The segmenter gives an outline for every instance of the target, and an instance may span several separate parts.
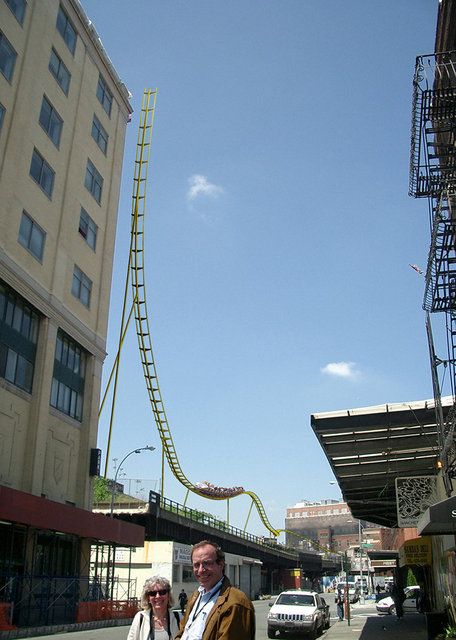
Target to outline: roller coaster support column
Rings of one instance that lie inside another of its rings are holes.
[[[247,527],[251,513],[253,506],[254,503],[252,499],[250,506],[250,507],[247,518],[245,523],[244,530],[245,531],[247,531]]]
[[[161,471],[161,492],[162,500],[164,497],[164,484],[165,464],[165,448],[163,442],[162,444],[162,450]]]

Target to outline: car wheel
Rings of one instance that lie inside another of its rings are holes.
[[[331,624],[330,626],[330,619],[329,616],[325,624],[325,628],[326,630],[330,628]]]
[[[318,631],[317,628],[313,628],[308,634],[309,639],[312,640],[316,640],[318,634],[317,631]]]
[[[276,634],[276,630],[268,627],[267,632],[268,638],[273,639],[271,638],[275,638]]]
[[[396,608],[394,604],[390,606],[388,610],[388,614],[393,615],[396,613]]]

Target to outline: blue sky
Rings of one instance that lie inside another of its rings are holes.
[[[224,486],[241,485],[259,495],[274,527],[284,527],[285,508],[300,500],[339,496],[329,465],[310,428],[311,413],[432,397],[422,302],[424,280],[408,264],[426,266],[429,232],[426,202],[408,197],[412,78],[416,55],[433,52],[438,2],[429,0],[347,0],[178,0],[162,1],[81,0],[118,72],[132,94],[133,120],[128,126],[120,203],[106,371],[110,368],[117,341],[128,247],[133,168],[140,103],[144,88],[159,88],[149,178],[146,239],[147,286],[156,358],[163,396],[181,466],[189,479]],[[160,443],[146,395],[133,326],[123,353],[111,455],[120,459],[133,447]],[[144,453],[125,462],[126,476],[154,480],[160,476],[160,453]],[[231,523],[243,527],[250,504],[245,496],[230,502]],[[188,504],[226,517],[226,505],[191,497]],[[166,472],[165,495],[182,503],[186,493]],[[106,452],[107,413],[100,424],[99,445]],[[253,514],[248,529],[257,534],[267,533]]]

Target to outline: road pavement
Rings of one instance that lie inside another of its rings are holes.
[[[374,601],[368,601],[364,604],[357,603],[351,606],[351,617],[350,626],[346,620],[339,622],[334,601],[334,594],[323,594],[331,612],[331,627],[321,635],[321,640],[387,640],[395,636],[403,640],[427,640],[424,614],[407,613],[400,621],[394,616],[377,614]],[[94,630],[64,632],[65,640],[126,640],[129,626],[108,627]],[[257,625],[256,640],[267,640],[267,616],[272,600],[254,601]],[[55,634],[46,636],[39,636],[41,640],[59,640],[62,634]]]

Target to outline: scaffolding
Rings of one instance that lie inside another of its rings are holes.
[[[44,532],[17,525],[11,525],[4,528],[10,539],[15,534],[20,534],[25,544],[7,544],[0,555],[0,632],[17,627],[27,627],[132,617],[138,609],[137,588],[136,580],[129,577],[122,579],[114,575],[117,545],[96,541],[86,547],[77,537],[60,535],[56,532]],[[45,547],[37,545],[37,535],[45,534],[49,544]],[[32,541],[27,549],[26,538]],[[3,536],[3,542],[8,542],[7,537]],[[64,539],[65,547],[60,543]]]

